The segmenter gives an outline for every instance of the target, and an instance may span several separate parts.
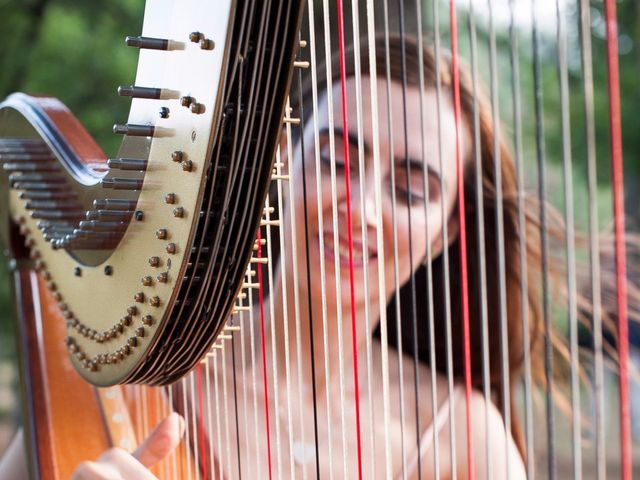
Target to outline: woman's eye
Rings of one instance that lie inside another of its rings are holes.
[[[422,168],[415,166],[410,166],[408,172],[406,167],[396,167],[395,178],[396,194],[400,200],[408,204],[415,205],[424,203],[425,197],[425,188]],[[429,203],[440,201],[440,186],[438,178],[434,173],[427,172],[427,183]]]
[[[320,159],[324,169],[325,167],[328,173],[331,167],[332,156],[331,146],[328,135],[321,144],[320,155]],[[340,172],[344,167],[343,149],[343,145],[342,140],[336,137],[335,142],[335,146],[334,159],[336,167],[336,171]]]

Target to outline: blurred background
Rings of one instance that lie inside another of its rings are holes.
[[[120,139],[111,133],[112,123],[126,120],[129,102],[116,96],[117,85],[133,83],[137,58],[136,50],[124,47],[125,35],[140,33],[144,8],[144,0],[0,0],[0,98],[17,91],[56,96],[73,111],[110,157],[116,153]],[[640,136],[635,130],[640,104],[640,2],[636,0],[618,0],[618,9],[626,204],[629,229],[640,222]],[[542,73],[544,96],[546,155],[549,171],[551,201],[562,211],[562,145],[556,39],[556,0],[537,0],[541,38]],[[567,22],[571,125],[571,144],[577,225],[584,230],[587,225],[586,143],[580,54],[579,9],[575,0],[558,0],[560,10]],[[595,91],[596,140],[598,165],[600,226],[607,229],[611,221],[611,205],[607,81],[604,14],[602,0],[592,0],[590,5]],[[13,321],[8,272],[5,263],[0,260],[0,453],[20,420]],[[527,188],[534,189],[536,184],[533,97],[532,9],[530,0],[513,0],[523,115],[524,158],[527,171]],[[498,59],[498,79],[501,116],[507,137],[513,139],[513,121],[509,29],[511,20],[508,0],[492,0]],[[460,52],[469,64],[470,57],[469,10],[474,8],[478,43],[478,65],[484,85],[489,85],[489,9],[486,0],[459,0],[458,4]],[[449,46],[448,3],[439,3],[439,24],[443,46]],[[431,2],[424,2],[424,31],[433,30],[434,21]],[[558,328],[565,331],[564,315],[557,318]]]

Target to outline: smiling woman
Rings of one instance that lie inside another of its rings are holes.
[[[544,461],[552,479],[563,466],[564,445],[556,445],[556,408],[571,412],[573,445],[573,475],[582,470],[582,431],[591,413],[581,409],[579,379],[591,376],[591,360],[580,360],[574,347],[579,321],[594,335],[595,390],[601,389],[603,351],[613,352],[609,364],[625,363],[616,350],[624,336],[598,344],[611,328],[610,302],[600,303],[597,278],[588,296],[574,250],[586,244],[574,230],[570,212],[563,220],[547,202],[543,158],[537,199],[525,191],[521,144],[513,156],[498,114],[496,79],[490,104],[475,70],[436,41],[433,48],[423,35],[408,34],[400,1],[400,34],[389,33],[388,22],[397,20],[384,9],[385,34],[375,28],[373,1],[366,2],[368,36],[361,38],[353,17],[353,45],[345,45],[341,1],[334,8],[308,2],[309,32],[298,34],[298,2],[229,2],[150,0],[142,36],[126,40],[140,51],[141,76],[119,91],[134,97],[129,121],[114,130],[127,133],[119,158],[110,160],[105,186],[136,186],[121,198],[98,199],[79,225],[34,223],[28,214],[12,217],[43,279],[54,294],[50,316],[68,337],[58,344],[84,377],[97,384],[129,383],[97,390],[109,448],[101,455],[67,456],[73,478],[250,478],[525,479]],[[8,137],[14,130],[0,122],[0,158],[27,155],[29,164],[8,163],[12,209],[22,208],[24,176],[54,160],[43,141]],[[95,249],[109,257],[109,265],[71,267],[74,250]],[[26,469],[17,442],[0,469]],[[320,62],[314,15],[322,11],[325,60]],[[33,177],[57,195],[62,171],[48,177]],[[566,314],[570,328],[570,345],[553,325]],[[123,303],[123,316],[114,326],[104,310]],[[610,251],[595,240],[590,244],[592,259]],[[331,19],[338,14],[339,39],[332,49]],[[217,25],[195,28],[193,12]],[[117,228],[117,242],[108,230],[85,230],[86,225]],[[119,291],[132,263],[131,290]],[[533,413],[538,395],[544,395],[546,411]],[[75,309],[74,295],[81,296],[88,315]],[[33,286],[38,286],[36,273],[20,272]],[[50,245],[44,241],[60,229],[64,234]],[[86,303],[86,287],[101,284]],[[601,285],[616,285],[604,272]],[[132,177],[111,177],[119,169]],[[606,437],[598,424],[598,442]]]

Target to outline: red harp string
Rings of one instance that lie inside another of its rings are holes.
[[[359,381],[357,347],[357,321],[355,307],[355,283],[353,259],[353,244],[350,177],[349,146],[348,142],[343,141],[343,145],[345,164],[346,212],[348,242],[349,262],[350,297],[351,326],[352,330],[352,347],[354,375],[357,450],[358,466],[358,478],[362,480],[362,461],[359,392]],[[343,128],[344,132],[348,132],[348,119],[346,81],[346,67],[342,0],[336,0],[337,10],[339,51],[340,61],[341,96]]]
[[[621,479],[626,480],[631,480],[631,446],[630,415],[628,374],[628,358],[629,354],[628,337],[627,284],[625,236],[624,190],[623,177],[623,163],[619,74],[617,21],[616,6],[615,0],[605,0],[607,62],[609,75],[608,82],[612,183],[614,216],[615,254],[617,293],[617,309],[619,365],[621,466]]]
[[[471,370],[471,352],[470,339],[469,296],[467,257],[467,244],[464,181],[464,164],[461,149],[460,127],[461,123],[460,80],[459,81],[458,57],[457,18],[454,0],[450,0],[450,12],[452,63],[454,107],[456,137],[456,166],[458,202],[459,242],[461,289],[463,321],[464,374],[465,388],[466,423],[466,432],[468,479],[474,480],[474,456],[472,435],[471,406],[472,385]]]

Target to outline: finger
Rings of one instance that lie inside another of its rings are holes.
[[[147,467],[152,467],[168,455],[179,443],[185,428],[185,423],[183,418],[178,414],[174,412],[161,422],[136,450],[132,455],[141,463]]]
[[[141,480],[158,480],[138,459],[134,458],[131,454],[120,448],[112,448],[104,453],[96,462],[92,462],[94,467],[104,476],[86,476],[92,480],[102,479],[109,480],[126,480],[130,479]]]
[[[78,466],[72,475],[71,480],[109,480],[122,478],[122,476],[115,465],[107,463],[85,461]]]

